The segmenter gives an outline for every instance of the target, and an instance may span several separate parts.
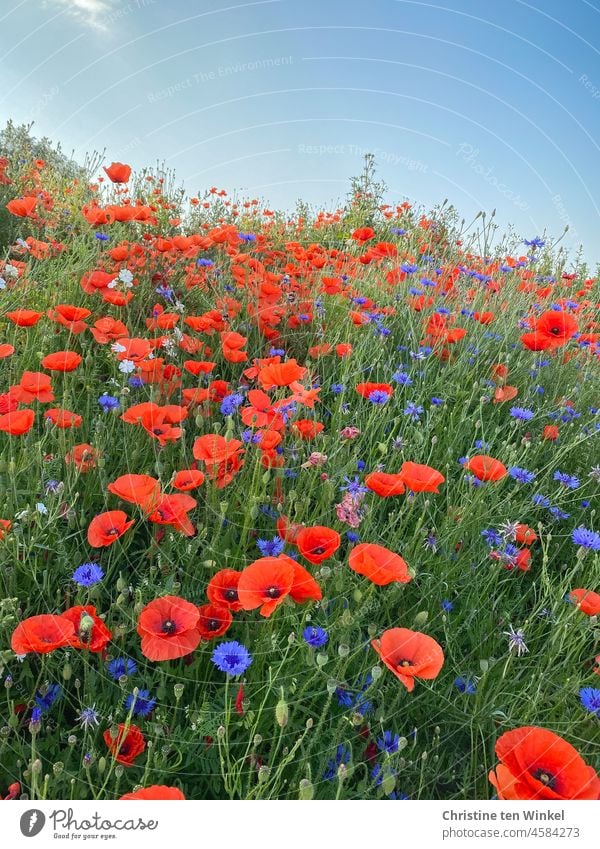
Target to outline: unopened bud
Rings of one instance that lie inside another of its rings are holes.
[[[301,800],[312,800],[314,797],[314,788],[310,780],[306,779],[302,779],[299,783],[299,794],[298,798]]]

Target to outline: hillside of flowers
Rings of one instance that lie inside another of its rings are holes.
[[[135,172],[122,161],[67,176],[42,158],[21,154],[0,158],[0,795],[2,799],[598,799],[600,758],[600,325],[598,280],[539,235],[492,243],[484,215],[476,238],[460,227],[454,209],[444,205],[430,213],[356,190],[339,210],[279,212],[214,187],[189,198],[167,172]]]

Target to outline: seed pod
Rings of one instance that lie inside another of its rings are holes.
[[[282,696],[276,706],[275,713],[277,724],[282,728],[286,726],[288,722],[289,716],[289,712],[287,703]]]
[[[312,784],[309,779],[302,779],[299,783],[299,793],[298,798],[301,800],[312,800],[314,797],[314,788]]]

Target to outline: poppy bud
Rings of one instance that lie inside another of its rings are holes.
[[[175,684],[174,687],[174,694],[177,701],[179,701],[183,693],[184,689],[184,688],[183,684]]]
[[[66,663],[63,667],[62,674],[63,680],[68,681],[71,679],[72,673],[72,668],[70,663]]]
[[[33,775],[37,775],[41,774],[42,770],[42,761],[38,758],[33,761],[30,768]]]
[[[428,619],[428,611],[420,611],[415,617],[414,621],[415,627],[419,628],[423,627],[426,623]]]
[[[347,657],[350,651],[350,647],[349,646],[344,644],[340,644],[338,648],[338,655],[342,658]]]
[[[63,771],[64,767],[64,763],[62,762],[55,762],[53,765],[53,774],[57,777],[61,775]]]
[[[316,657],[317,666],[322,667],[327,663],[328,659],[328,658],[327,654],[319,653]]]
[[[67,739],[67,741],[68,745],[73,746],[77,743],[77,737],[74,735],[70,735]]]
[[[383,673],[383,671],[380,666],[374,666],[371,670],[371,676],[374,681],[379,679]]]
[[[98,761],[97,768],[99,773],[102,774],[104,773],[106,766],[106,761],[105,757],[101,757]]]
[[[260,785],[268,781],[271,772],[271,768],[266,765],[262,765],[258,771],[258,781]]]
[[[358,604],[361,600],[363,595],[361,591],[357,589],[353,591],[353,598]]]
[[[286,726],[288,722],[289,716],[289,712],[287,703],[282,696],[276,706],[275,713],[277,724],[282,728]]]
[[[299,794],[298,796],[299,800],[312,800],[314,797],[314,787],[309,779],[302,779],[299,783]]]
[[[333,695],[335,692],[338,686],[338,682],[334,679],[328,679],[326,686],[329,695]]]
[[[394,791],[396,784],[396,780],[393,774],[387,774],[383,779],[381,785],[383,792],[386,796],[390,795]]]

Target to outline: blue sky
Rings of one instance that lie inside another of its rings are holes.
[[[497,221],[527,239],[545,231],[558,238],[567,223],[571,229],[561,243],[572,249],[583,242],[587,259],[600,262],[600,47],[600,0],[498,0],[493,4],[468,0],[373,0],[359,3],[334,0],[264,0],[248,3],[214,0],[2,0],[0,16],[4,45],[0,118],[35,122],[34,133],[51,136],[80,159],[90,149],[106,150],[106,161],[125,161],[137,168],[165,160],[192,194],[214,185],[264,199],[269,206],[291,208],[299,197],[329,210],[346,194],[349,176],[361,170],[363,152],[374,151],[392,202],[406,199],[430,207],[448,198],[468,221],[480,210],[497,210]]]

